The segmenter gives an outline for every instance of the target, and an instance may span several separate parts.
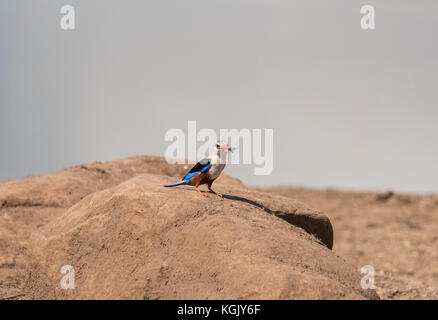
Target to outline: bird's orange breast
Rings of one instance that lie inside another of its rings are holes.
[[[199,173],[192,178],[188,183],[190,185],[196,186],[206,184],[208,184],[214,180],[215,179],[211,179],[211,177],[208,173],[208,169],[206,172]]]

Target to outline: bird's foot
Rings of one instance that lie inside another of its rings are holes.
[[[196,187],[195,189],[200,195],[205,196],[206,196],[206,194],[201,192],[199,188]]]
[[[223,197],[222,194],[216,192],[210,188],[209,187],[209,192],[214,194],[222,198]]]

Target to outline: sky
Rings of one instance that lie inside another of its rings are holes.
[[[203,0],[117,1],[111,0],[1,0],[0,5],[0,180],[14,179],[57,171],[73,165],[98,161],[108,161],[136,155],[164,155],[168,143],[164,138],[168,129],[177,128],[187,131],[188,120],[196,120],[198,128],[274,129],[274,171],[266,176],[254,175],[254,165],[229,165],[224,171],[252,186],[298,185],[318,188],[331,187],[360,190],[391,190],[409,192],[438,192],[438,41],[438,3],[434,1],[379,1]],[[376,30],[362,30],[360,7],[367,4],[374,6],[376,13]],[[62,30],[60,8],[67,3],[75,8],[75,30]]]

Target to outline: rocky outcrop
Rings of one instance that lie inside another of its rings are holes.
[[[295,200],[247,188],[237,180],[226,176],[216,183],[215,188],[225,196],[220,198],[212,194],[202,197],[189,186],[163,189],[162,185],[175,181],[169,176],[181,176],[185,169],[181,166],[170,166],[161,159],[150,157],[138,157],[115,162],[74,167],[54,174],[0,184],[0,203],[4,204],[1,210],[0,230],[4,231],[5,225],[19,231],[18,223],[27,223],[26,231],[3,233],[5,240],[14,238],[23,250],[9,250],[10,256],[19,257],[19,263],[10,270],[22,270],[15,275],[18,282],[14,296],[29,299],[301,299],[379,298],[374,291],[360,289],[360,275],[357,269],[332,252],[333,234],[330,222],[324,214]],[[61,289],[60,281],[63,275],[60,271],[63,265],[72,265],[75,271],[75,290]],[[4,218],[14,213],[18,217],[15,221]]]

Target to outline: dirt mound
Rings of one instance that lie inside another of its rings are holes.
[[[376,297],[375,292],[360,290],[360,279],[356,269],[334,254],[317,239],[303,230],[280,219],[253,203],[259,203],[262,193],[220,184],[216,186],[219,192],[241,199],[220,198],[216,196],[201,197],[189,187],[166,189],[161,186],[173,180],[164,176],[144,174],[112,188],[92,194],[75,205],[66,212],[34,233],[31,238],[31,257],[28,272],[27,292],[31,298],[64,298],[201,299],[227,299],[353,298]],[[273,195],[264,197],[262,206],[272,211],[281,211],[285,215],[292,215],[296,212],[308,212],[316,217],[321,214],[297,202]],[[59,286],[62,265],[72,265],[75,269],[75,290],[65,290]]]
[[[228,299],[263,298],[298,299],[378,298],[374,290],[360,290],[360,275],[357,269],[329,250],[333,243],[333,230],[327,217],[318,211],[295,200],[246,188],[238,180],[225,175],[215,184],[217,191],[225,194],[223,199],[211,194],[203,198],[190,187],[186,186],[168,189],[161,186],[182,176],[187,169],[185,165],[168,165],[163,159],[156,157],[136,157],[117,161],[72,167],[57,173],[0,184],[0,298],[21,299],[44,298],[64,299],[97,298],[123,298],[144,299],[189,298]],[[76,274],[74,290],[65,290],[60,287],[61,269],[65,265],[73,266]]]

